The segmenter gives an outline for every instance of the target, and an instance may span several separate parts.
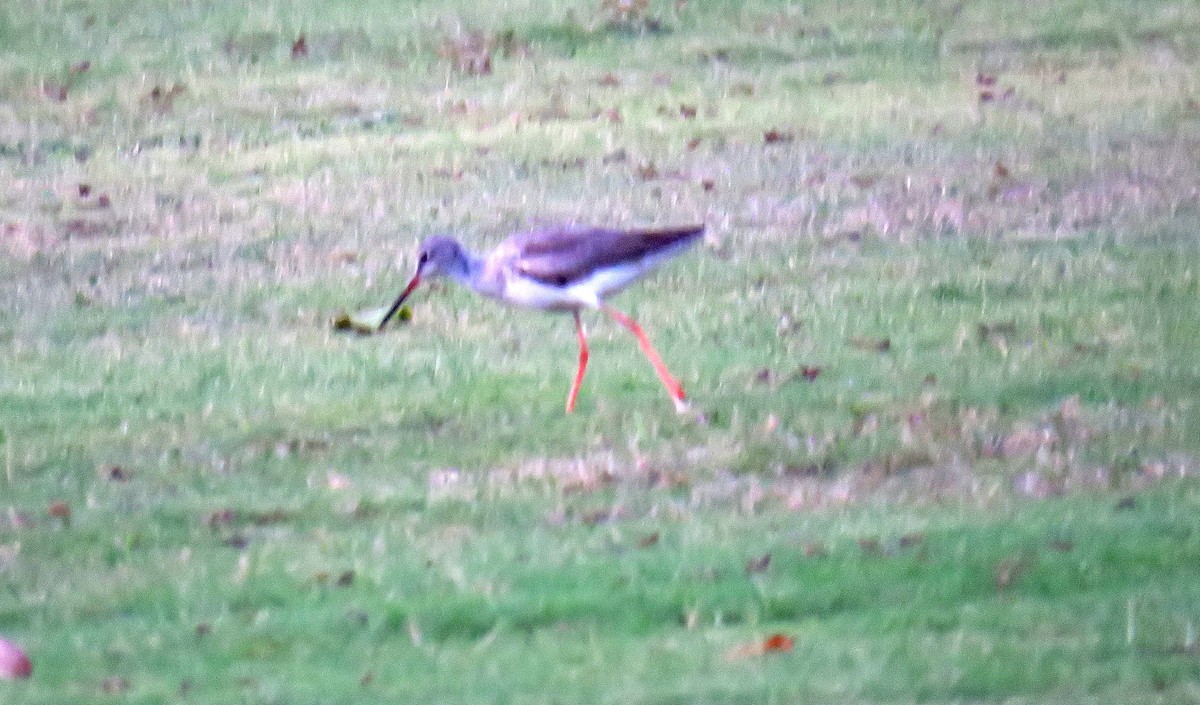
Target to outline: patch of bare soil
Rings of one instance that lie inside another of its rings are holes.
[[[1082,409],[1077,397],[1070,397],[1037,418],[1017,423],[1002,423],[994,412],[968,408],[951,413],[933,406],[908,411],[864,425],[862,433],[874,433],[889,425],[900,425],[901,446],[857,465],[762,468],[761,473],[722,469],[737,466],[737,445],[725,449],[695,448],[683,457],[626,459],[611,453],[568,459],[538,459],[513,467],[475,473],[449,467],[431,472],[428,479],[429,500],[477,501],[529,492],[559,498],[546,520],[553,525],[576,523],[591,525],[638,518],[669,517],[684,518],[698,511],[711,510],[752,514],[772,508],[803,512],[864,504],[912,505],[957,504],[980,506],[1019,498],[1038,500],[1078,493],[1118,491],[1131,494],[1170,478],[1193,476],[1200,472],[1198,459],[1179,454],[1141,459],[1118,458],[1106,463],[1084,460],[1089,444],[1103,441],[1112,418]],[[1129,426],[1131,411],[1125,410],[1120,425]],[[764,430],[770,435],[784,432],[777,426]],[[1154,425],[1154,414],[1146,414],[1143,423]]]
[[[1067,238],[1081,236],[1101,228],[1132,230],[1200,209],[1200,169],[1196,167],[1200,144],[1188,140],[1112,141],[1087,169],[993,160],[961,162],[898,164],[879,157],[863,164],[822,154],[804,160],[814,166],[802,175],[796,197],[762,194],[748,197],[743,206],[744,222],[766,226],[803,227],[822,239],[856,241],[867,236],[905,242],[941,235],[1034,238]]]

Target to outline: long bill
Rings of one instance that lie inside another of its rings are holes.
[[[421,281],[421,274],[419,272],[414,275],[412,279],[392,305],[379,324],[377,330],[381,331],[384,327],[400,308],[403,303],[407,298],[417,287]]]

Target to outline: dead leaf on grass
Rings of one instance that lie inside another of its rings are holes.
[[[102,475],[111,481],[118,482],[125,482],[129,480],[129,474],[121,465],[113,465],[106,468],[102,471]]]
[[[823,543],[816,541],[802,543],[801,550],[803,555],[807,558],[823,558],[828,556],[828,551]]]
[[[1050,550],[1061,553],[1066,553],[1071,552],[1074,548],[1074,544],[1072,541],[1064,539],[1054,539],[1047,542],[1047,546]]]
[[[863,336],[854,336],[849,339],[850,345],[857,349],[870,352],[885,353],[890,351],[892,343],[890,338],[874,338]]]
[[[291,47],[291,58],[295,60],[307,57],[309,54],[309,48],[306,36],[302,32],[293,43]]]
[[[602,164],[622,163],[628,160],[628,152],[623,148],[619,148],[606,154],[602,158]]]
[[[656,489],[668,489],[689,488],[692,483],[691,477],[687,473],[675,470],[662,470],[652,468],[646,472],[646,477],[647,485]]]
[[[126,678],[119,676],[110,676],[102,680],[100,684],[100,688],[103,693],[110,695],[115,695],[123,693],[129,689],[129,683]]]
[[[771,553],[767,553],[760,556],[752,558],[745,563],[745,571],[748,575],[763,572],[769,568],[772,558]]]
[[[876,538],[861,538],[857,540],[857,544],[864,554],[872,556],[883,556],[883,550],[881,542]]]
[[[726,651],[725,656],[726,661],[732,661],[761,656],[772,653],[784,653],[791,652],[794,648],[794,638],[780,633],[775,633],[762,640],[735,646]]]
[[[787,143],[792,141],[796,138],[793,133],[773,128],[764,132],[764,143],[770,145]]]
[[[659,178],[662,173],[658,170],[653,162],[648,162],[638,166],[635,170],[635,174],[644,181],[647,181]]]
[[[160,85],[155,85],[147,95],[147,101],[154,110],[160,113],[166,113],[171,111],[175,99],[186,91],[186,87],[180,83],[174,83],[170,86],[165,88]]]
[[[608,108],[598,113],[598,117],[602,117],[606,121],[613,124],[618,124],[623,121],[623,117],[618,108]]]
[[[861,173],[853,175],[849,178],[849,182],[857,188],[864,190],[874,186],[879,180],[879,175],[870,173]]]
[[[660,532],[654,532],[645,536],[641,537],[637,541],[637,546],[643,549],[658,545],[660,538]]]
[[[1008,339],[1018,335],[1018,330],[1015,322],[1011,321],[1003,322],[982,322],[977,325],[976,333],[979,344],[990,344],[1002,352],[1006,352],[1009,346]]]
[[[1027,571],[1032,566],[1032,559],[1029,555],[1022,553],[1008,556],[997,563],[993,571],[995,587],[999,592],[1007,589]]]
[[[43,81],[41,88],[42,95],[53,102],[66,102],[68,95],[68,88],[66,85],[49,81]]]
[[[57,500],[50,503],[47,510],[48,515],[53,518],[58,519],[64,527],[69,527],[71,518],[71,509],[67,502],[61,500]]]
[[[586,511],[580,514],[580,522],[587,526],[594,526],[628,517],[628,510],[621,505],[615,505],[611,507],[598,508]]]

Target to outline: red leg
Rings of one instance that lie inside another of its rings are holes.
[[[579,311],[573,312],[580,348],[578,366],[568,398],[566,406],[566,412],[571,413],[575,405],[576,398],[580,388],[585,372],[589,356],[589,354],[585,332],[580,316]]]
[[[664,386],[674,402],[677,412],[683,412],[688,410],[685,395],[681,385],[670,373],[639,324],[630,317],[607,305],[602,303],[601,310],[631,331],[636,337],[643,353],[650,361]]]

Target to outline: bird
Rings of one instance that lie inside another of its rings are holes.
[[[420,246],[415,274],[385,314],[377,329],[381,331],[419,284],[443,276],[482,295],[513,306],[555,312],[569,312],[573,316],[579,347],[578,365],[566,402],[566,413],[573,412],[589,359],[587,336],[580,313],[585,309],[599,310],[630,331],[654,369],[679,413],[685,413],[689,408],[682,385],[670,372],[639,323],[604,301],[700,240],[706,230],[703,224],[671,227],[628,229],[566,224],[513,233],[483,256],[470,252],[452,236],[438,235],[427,238]]]

